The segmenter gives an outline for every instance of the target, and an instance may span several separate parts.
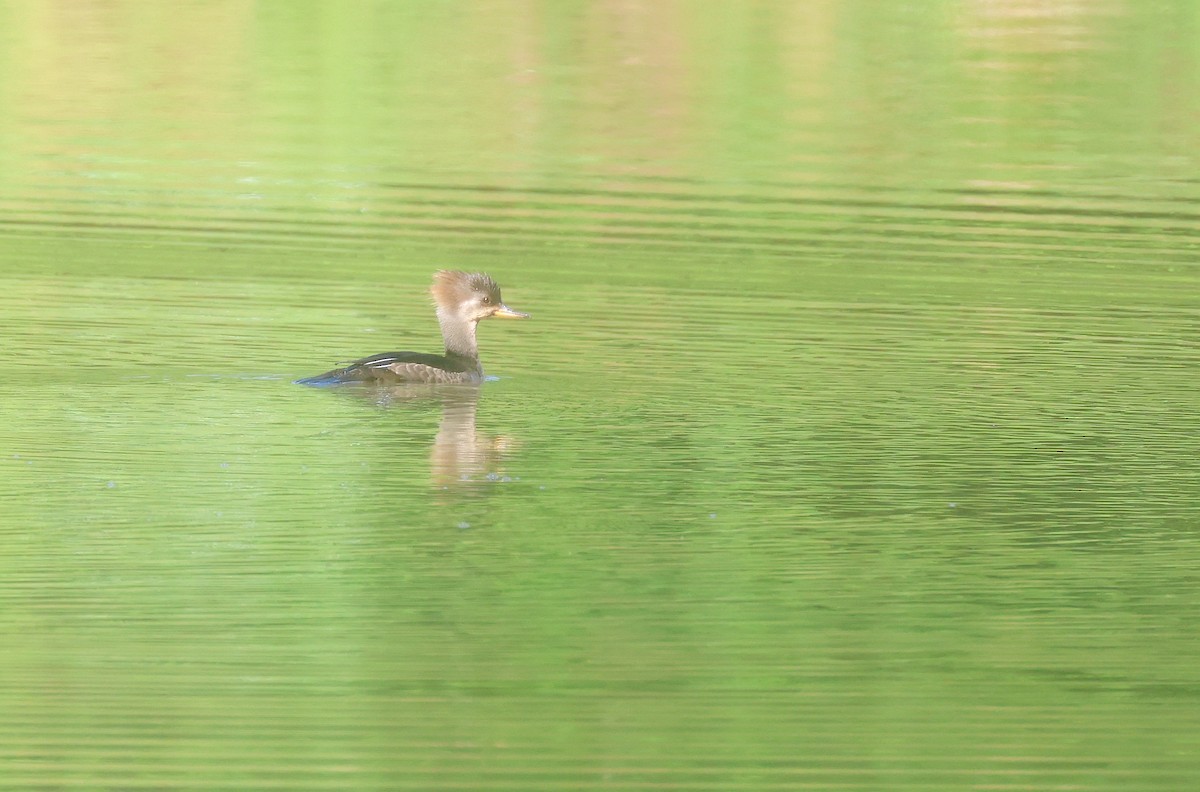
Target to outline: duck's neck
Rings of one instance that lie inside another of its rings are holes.
[[[437,312],[438,319],[445,344],[446,356],[452,356],[465,357],[478,363],[478,353],[476,337],[476,322],[466,321],[450,312],[438,307]]]

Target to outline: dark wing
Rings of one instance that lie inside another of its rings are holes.
[[[471,382],[479,380],[469,361],[440,355],[411,352],[394,352],[376,355],[355,361],[345,366],[313,377],[297,380],[297,384],[324,386],[348,383],[377,383],[381,384]]]

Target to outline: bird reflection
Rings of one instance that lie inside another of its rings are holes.
[[[472,385],[431,385],[411,384],[383,387],[345,387],[337,390],[374,403],[384,409],[423,408],[440,404],[442,413],[438,430],[432,444],[430,456],[431,480],[436,489],[468,491],[491,482],[507,480],[502,468],[503,461],[512,454],[519,445],[514,437],[489,434],[478,429],[476,418],[481,389]]]

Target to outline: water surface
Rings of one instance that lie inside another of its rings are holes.
[[[1197,236],[1195,18],[1188,4],[1012,2],[954,4],[401,4],[89,3],[0,7],[0,303],[6,329],[0,356],[0,785],[16,789],[1182,789],[1200,782],[1200,677],[1196,670],[1200,556]],[[291,382],[345,360],[400,348],[435,352],[440,341],[425,289],[437,267],[489,270],[532,321],[480,327],[487,382],[480,389],[315,390]]]

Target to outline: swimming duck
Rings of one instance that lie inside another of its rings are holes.
[[[405,351],[380,354],[354,361],[345,366],[312,377],[296,380],[299,385],[324,386],[348,383],[373,383],[377,384],[430,383],[477,384],[483,380],[483,370],[479,358],[476,336],[477,322],[490,317],[524,319],[530,315],[509,308],[503,303],[499,286],[488,274],[444,270],[434,273],[431,291],[445,346],[445,353],[441,355]]]

